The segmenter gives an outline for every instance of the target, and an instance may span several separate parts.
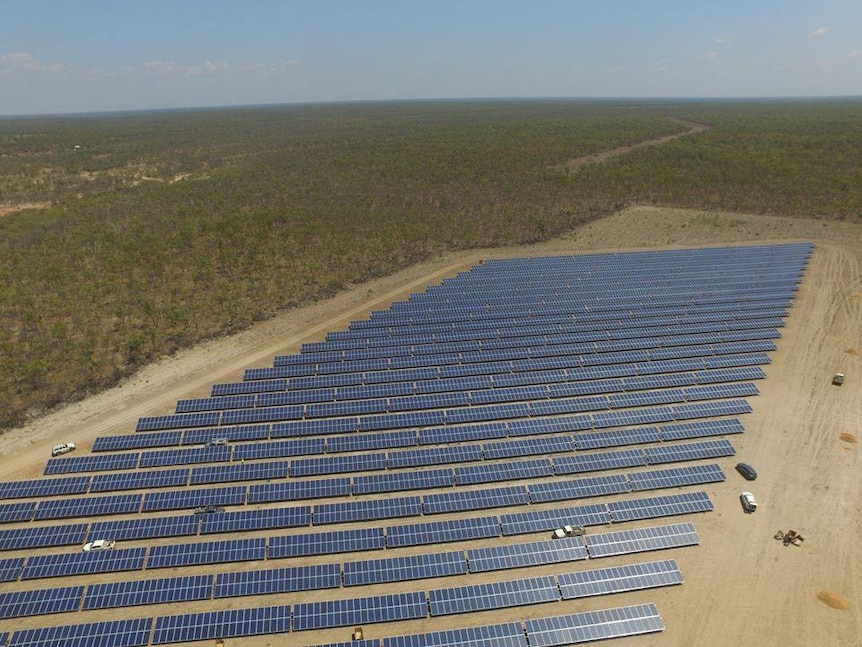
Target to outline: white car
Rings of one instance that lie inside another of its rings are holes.
[[[750,512],[756,511],[757,507],[757,503],[755,498],[753,494],[749,492],[741,492],[740,498],[742,505],[745,511]]]
[[[83,552],[93,552],[113,549],[115,546],[115,540],[110,540],[100,539],[83,544]]]
[[[69,442],[67,443],[63,443],[55,444],[52,448],[52,458],[75,450],[77,445],[73,442]]]

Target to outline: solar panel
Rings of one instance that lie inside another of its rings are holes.
[[[663,445],[644,449],[649,464],[657,464],[682,461],[733,456],[735,451],[730,441],[723,439],[706,441],[692,443],[669,445]]]
[[[12,529],[0,530],[0,550],[19,550],[25,548],[33,548],[82,544],[86,535],[87,524],[67,524],[58,526],[40,526]]]
[[[410,619],[424,618],[427,614],[427,605],[424,593],[420,592],[406,593],[353,599],[295,604],[293,614],[293,631],[301,631],[333,627],[351,626]]]
[[[467,559],[471,573],[501,570],[512,568],[520,568],[555,563],[584,560],[589,556],[580,537],[568,537],[562,539],[471,549],[467,551]]]
[[[718,465],[714,464],[707,465],[689,466],[629,474],[628,476],[632,491],[638,491],[707,483],[720,482],[725,480],[725,475]]]
[[[598,640],[659,632],[664,630],[665,626],[653,604],[640,605],[580,613],[564,616],[525,620],[527,637],[531,647],[555,647],[576,644]]]
[[[326,452],[332,453],[375,450],[413,446],[417,444],[417,435],[415,431],[404,431],[356,434],[341,436],[333,436],[326,439]]]
[[[578,450],[584,450],[620,446],[633,444],[654,443],[661,441],[657,427],[648,427],[637,429],[621,429],[617,430],[577,434],[574,439]]]
[[[301,438],[291,440],[248,443],[239,444],[234,447],[233,456],[234,461],[298,456],[320,454],[324,453],[327,441],[323,438]]]
[[[0,499],[30,498],[47,496],[81,494],[87,492],[92,477],[88,476],[64,477],[53,479],[38,479],[0,483]]]
[[[622,493],[630,491],[629,484],[624,475],[614,475],[575,479],[534,484],[528,486],[531,502],[538,503],[566,500]]]
[[[249,486],[248,500],[249,504],[334,497],[351,495],[352,490],[350,477],[345,477],[334,478],[261,484]]]
[[[188,485],[189,469],[173,469],[171,470],[164,470],[141,472],[103,474],[93,475],[90,492],[102,492],[122,490],[148,489],[160,487],[180,487]]]
[[[124,620],[21,630],[15,632],[8,647],[55,647],[59,645],[99,645],[115,647],[144,647],[149,644],[151,628],[154,621],[150,618]]]
[[[659,431],[661,439],[665,441],[669,441],[700,437],[719,435],[743,433],[745,429],[738,419],[722,419],[720,420],[709,420],[686,423],[681,423],[669,425],[662,425]]]
[[[496,517],[474,518],[386,527],[386,546],[390,548],[443,543],[476,539],[496,537],[500,537],[500,523]]]
[[[423,496],[423,511],[425,515],[461,511],[466,511],[500,507],[527,505],[530,501],[528,490],[523,486],[477,490],[460,490],[439,494],[431,494]]]
[[[21,556],[20,558],[0,559],[0,582],[9,582],[17,580],[23,568],[25,559]]]
[[[455,486],[454,474],[452,469],[443,469],[403,472],[397,472],[353,477],[353,494],[365,494],[448,487]]]
[[[541,454],[564,453],[574,451],[573,440],[571,436],[550,436],[539,438],[531,438],[523,440],[488,443],[482,446],[482,452],[485,460],[490,460],[522,456]]]
[[[368,528],[295,535],[280,535],[271,537],[269,541],[268,554],[269,559],[302,556],[332,554],[372,550],[380,550],[387,546],[383,528]]]
[[[270,508],[254,510],[245,510],[233,512],[213,513],[202,515],[201,534],[208,534],[228,532],[237,532],[266,529],[278,529],[307,526],[311,525],[311,506],[297,506],[286,508]]]
[[[119,582],[118,583],[92,584],[88,585],[83,607],[84,610],[130,607],[134,606],[210,599],[212,594],[213,575],[196,575],[192,576]]]
[[[556,475],[573,474],[646,465],[647,460],[643,449],[636,449],[586,454],[580,454],[573,456],[555,457],[553,461]]]
[[[654,497],[625,501],[611,502],[606,505],[611,518],[614,523],[628,521],[709,511],[713,510],[713,505],[706,492],[695,492]]]
[[[201,463],[213,463],[230,461],[232,449],[228,444],[218,446],[146,451],[141,453],[140,466],[144,468],[160,467]]]
[[[44,470],[44,475],[52,475],[79,472],[88,472],[135,469],[138,465],[140,455],[136,453],[114,454],[56,458],[49,459]]]
[[[417,634],[384,638],[383,647],[528,647],[523,628],[519,622],[449,630],[422,634]],[[379,647],[375,643],[373,647]]]
[[[535,459],[537,460],[494,463],[465,467],[459,467],[455,469],[455,480],[458,485],[471,485],[499,481],[528,479],[554,475],[552,462],[548,459]]]
[[[156,618],[152,644],[157,645],[174,643],[266,634],[287,633],[290,629],[291,612],[288,605],[246,609],[215,611],[160,617]]]
[[[8,504],[0,505],[0,523],[11,523],[25,521],[31,521],[36,511],[36,502],[22,502],[20,503]],[[46,502],[50,505],[52,502]]]
[[[112,495],[96,497],[81,497],[74,499],[64,499],[41,501],[33,519],[39,520],[108,515],[130,513],[136,513],[140,510],[143,494],[127,494],[125,495]]]
[[[458,445],[458,446],[388,452],[387,457],[387,465],[390,469],[405,468],[441,464],[481,461],[483,457],[481,445]]]
[[[82,552],[51,555],[37,555],[29,557],[21,575],[22,580],[78,575],[135,570],[143,569],[146,548],[127,548],[110,550],[92,553]]]
[[[373,454],[362,454],[343,456],[331,456],[316,458],[297,459],[290,461],[289,476],[296,477],[381,470],[386,469],[386,453],[375,453]]]
[[[98,522],[90,524],[88,536],[90,540],[102,538],[109,538],[117,540],[160,538],[193,535],[197,534],[199,529],[199,519],[193,515],[129,519]]]
[[[602,504],[592,504],[559,509],[534,511],[502,515],[500,519],[502,530],[504,536],[529,533],[550,531],[568,525],[603,525],[610,522],[606,506]]]
[[[674,560],[661,561],[635,564],[563,574],[557,577],[564,600],[673,585],[683,583],[683,578],[678,566]]]
[[[254,480],[266,480],[288,478],[288,461],[271,461],[270,462],[227,465],[195,468],[191,469],[190,485],[195,485]]]
[[[467,564],[462,551],[458,551],[370,560],[343,563],[344,586],[360,586],[369,584],[405,581],[467,574]]]
[[[246,502],[247,489],[244,485],[227,487],[185,490],[181,491],[151,492],[144,495],[142,511],[147,512],[164,510],[193,509],[200,506],[211,505],[240,505]]]
[[[692,523],[682,523],[670,525],[612,532],[594,535],[590,535],[585,538],[588,553],[591,558],[595,558],[695,545],[701,543]]]
[[[314,506],[313,517],[313,525],[319,525],[358,521],[362,521],[421,515],[422,511],[420,496],[374,500],[364,500],[341,503],[321,504]]]
[[[322,564],[318,565],[217,574],[216,579],[215,598],[257,595],[337,588],[341,587],[341,568],[339,564]]]
[[[500,438],[505,438],[507,434],[506,423],[487,423],[470,426],[455,426],[420,429],[418,433],[418,444],[425,445],[459,442],[471,442],[481,440]]]
[[[553,577],[539,577],[520,580],[483,584],[428,591],[430,613],[431,617],[455,614],[556,601],[560,600],[560,592]]]
[[[155,546],[151,547],[146,565],[148,569],[247,561],[264,560],[266,555],[266,539],[262,538],[203,542]]]
[[[31,616],[77,611],[83,596],[84,586],[79,586],[64,587],[4,593],[0,593],[0,618],[4,619]]]

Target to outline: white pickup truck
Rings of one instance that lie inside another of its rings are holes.
[[[585,528],[580,525],[570,526],[572,525],[567,525],[553,531],[552,538],[555,539],[561,539],[566,537],[581,536],[585,534]]]

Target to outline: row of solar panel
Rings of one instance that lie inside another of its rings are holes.
[[[541,384],[455,392],[373,399],[338,401],[301,405],[301,419],[328,418],[346,416],[365,416],[445,409],[451,409],[454,416],[460,408],[476,409],[482,406],[512,403],[530,403],[530,415],[544,415],[544,407],[555,411],[558,407],[562,413],[625,408],[655,404],[666,404],[732,397],[743,397],[759,393],[753,384],[728,384],[691,386],[674,389],[624,391],[623,380],[599,380],[589,384]],[[236,412],[229,409],[230,401],[253,396],[233,396],[229,398],[211,398],[205,401],[197,401],[198,408],[217,410],[224,409],[223,418]],[[252,417],[256,412],[269,413],[270,406],[242,410],[243,417]],[[602,391],[602,387],[615,390]],[[578,396],[593,396],[585,399]]]
[[[188,485],[192,470],[178,469],[157,471],[38,479],[0,483],[0,499],[8,499],[92,493],[128,489],[142,489]],[[742,433],[744,428],[738,419],[719,419],[643,428],[581,433],[574,436],[574,445],[577,450],[597,449],[635,444],[667,442],[695,438]],[[345,495],[352,491],[349,479],[336,478],[273,484],[268,484],[268,488],[252,488],[249,492],[249,502],[259,503]],[[458,433],[445,437],[448,442],[475,441],[521,435],[548,434],[571,431],[570,424],[563,418],[545,420],[543,425],[533,425],[528,428],[501,423],[461,428]],[[347,439],[368,440],[367,444],[355,444],[352,449],[361,450],[379,449],[395,446],[415,445],[415,432],[386,432],[382,433],[341,437]],[[577,457],[557,457],[552,461],[554,473],[573,473],[577,471],[594,471],[592,467],[614,459],[614,454],[596,453]],[[408,436],[406,441],[400,440],[400,436]]]
[[[572,383],[568,370],[602,365],[570,366],[564,354],[554,356],[554,375],[535,375],[535,371],[517,371],[518,375],[514,379],[511,372],[470,376],[466,378],[444,378],[448,382],[441,384],[442,379],[334,387],[322,389],[286,390],[279,392],[253,391],[262,388],[270,388],[269,384],[261,386],[261,381],[244,382],[251,392],[180,401],[177,406],[177,412],[184,412],[306,404],[311,413],[317,417],[322,414],[313,408],[372,398],[391,398],[390,406],[401,410],[410,409],[410,397],[427,397],[431,394],[447,393],[451,395],[461,391],[488,391],[491,398],[494,390],[514,381],[515,385],[526,385]],[[628,361],[622,364],[631,364],[646,361],[664,361],[676,359],[760,353],[775,350],[775,343],[769,338],[708,345],[646,350],[631,350],[608,353],[607,356],[625,356]],[[645,388],[637,382],[646,378],[629,378],[623,383],[610,383],[609,391]],[[602,392],[601,383],[566,387],[583,389],[593,393]],[[502,368],[512,368],[512,363],[493,361]],[[513,366],[519,369],[526,368],[519,362]],[[474,398],[482,395],[473,393]]]
[[[366,384],[364,375],[340,376],[326,376],[326,380],[335,382],[326,386],[306,386],[309,382],[307,378],[289,380],[285,378],[271,379],[257,379],[236,383],[217,384],[213,386],[212,397],[238,396],[258,393],[264,395],[255,402],[261,404],[294,404],[359,399],[373,397],[392,397],[472,389],[490,389],[513,380],[522,385],[547,382],[548,380],[533,382],[533,376],[543,369],[530,366],[531,370],[514,372],[512,362],[490,362],[502,372],[441,378],[439,373],[427,379],[389,382],[370,381]],[[698,345],[651,348],[646,350],[657,361],[688,357],[706,357],[712,355],[736,355],[770,351],[776,348],[771,339],[778,337],[771,331],[757,331],[758,338],[725,342],[714,344],[700,337],[694,342]],[[584,379],[582,371],[577,367],[573,369],[557,368],[553,381],[569,382],[576,378]],[[624,342],[628,349],[607,349],[603,352],[635,351],[649,340],[632,340]],[[628,367],[621,375],[632,375],[637,372]],[[312,383],[324,378],[311,378]],[[519,369],[524,366],[522,362],[517,363]],[[593,365],[581,368],[594,369]],[[596,378],[592,373],[586,377]]]
[[[425,382],[422,392],[450,391],[446,384],[434,388],[434,381],[485,375],[506,377],[513,374],[550,369],[569,368],[565,381],[587,380],[604,377],[646,375],[669,372],[706,369],[742,365],[750,362],[745,354],[721,356],[703,356],[701,363],[683,363],[678,366],[669,361],[623,362],[618,361],[602,364],[602,354],[574,356],[564,356],[558,359],[553,355],[534,359],[493,361],[489,359],[482,363],[449,365],[357,373],[328,374],[293,378],[288,383],[289,390],[298,390],[382,384],[397,382]],[[752,341],[758,339],[775,339],[781,337],[776,329],[759,329],[753,331],[719,334],[712,338],[702,335],[692,335],[680,340],[681,346],[713,343],[717,338],[721,341]],[[247,369],[244,375],[245,381],[272,380],[285,377],[290,367]],[[585,363],[585,358],[590,358],[598,363]],[[690,357],[691,353],[683,352],[680,357]],[[635,339],[631,344],[638,345],[644,343]],[[769,363],[767,358],[756,363]],[[742,358],[742,363],[736,363],[736,358]],[[668,350],[663,355],[674,354]]]
[[[469,518],[443,522],[428,522],[383,528],[333,531],[290,536],[270,537],[269,554],[284,557],[357,551],[458,541],[544,531],[568,524],[596,525],[711,510],[713,505],[705,493],[695,492],[604,504],[594,504],[557,510],[507,514],[497,517]],[[191,515],[74,524],[2,531],[0,546],[3,550],[81,544],[88,538],[92,540],[109,537],[119,541],[197,535],[201,522]],[[311,510],[309,506],[293,508],[233,513],[224,513],[218,518],[204,521],[207,530],[226,531],[245,531],[308,526]],[[16,580],[24,564],[24,558],[0,559],[0,581]],[[65,557],[61,559],[88,560],[93,554],[79,553],[77,557]],[[488,499],[507,496],[506,491],[485,493]],[[103,563],[96,557],[94,562],[81,561],[83,565]],[[394,510],[405,509],[402,502]]]
[[[792,288],[772,290],[768,289],[736,293],[672,294],[668,296],[616,297],[610,296],[551,304],[537,303],[533,305],[522,305],[518,308],[525,313],[544,314],[579,313],[589,311],[622,312],[632,308],[645,306],[664,307],[672,306],[681,308],[698,303],[734,303],[742,301],[757,302],[793,299],[796,287]],[[461,307],[448,304],[440,304],[435,307],[426,304],[413,310],[404,309],[398,310],[377,311],[372,313],[374,320],[384,325],[412,323],[434,323],[475,318],[499,318],[511,313],[512,306],[502,302],[496,306]]]
[[[558,460],[556,468],[549,459],[526,462],[493,463],[479,468],[423,470],[381,475],[359,476],[350,478],[306,482],[308,495],[312,497],[401,492],[419,489],[449,488],[497,481],[530,478],[541,476],[566,475],[580,472],[730,456],[736,452],[726,439],[573,458],[578,460]],[[389,508],[389,502],[404,516],[448,512],[460,510],[544,502],[724,480],[724,475],[716,465],[611,476],[594,477],[525,486],[504,499],[481,502],[477,492],[457,491],[440,495],[424,495],[424,505],[417,496],[404,510],[399,499],[368,500],[314,506],[314,525],[355,520],[354,514],[364,519],[385,518],[394,514]],[[268,483],[257,488],[231,487],[103,496],[8,504],[0,506],[0,523],[10,523],[185,509],[203,505],[236,505],[266,502],[281,490]],[[249,516],[257,516],[271,523],[275,514],[288,514],[290,510],[257,510],[243,517],[243,523],[251,523]],[[311,510],[299,508],[294,511],[292,525],[307,525],[312,519]],[[208,527],[208,522],[216,517],[207,518],[201,532],[231,532],[238,522],[228,518],[221,520],[228,525],[225,529]],[[293,495],[301,494],[299,488],[294,488]]]
[[[151,618],[132,619],[55,627],[17,630],[8,640],[8,634],[3,634],[0,644],[6,647],[52,647],[61,643],[73,647],[91,645],[110,645],[114,647],[139,647],[186,642],[290,632],[291,614],[289,605],[260,608],[218,611]],[[532,647],[555,647],[593,640],[659,632],[665,628],[656,608],[651,603],[568,615],[527,620],[523,628],[520,622],[422,634],[400,636],[383,639],[383,647],[480,647],[484,645],[499,647],[528,647],[527,639]],[[361,599],[346,607],[341,617],[348,626],[362,623],[389,621],[412,617],[409,611],[399,612],[397,604],[412,603],[411,610],[418,612],[419,607],[412,598],[401,595]],[[363,640],[358,642],[340,643],[338,647],[381,647],[379,640]],[[310,617],[311,610],[301,607],[301,618]]]
[[[272,594],[408,581],[512,569],[631,554],[699,544],[700,540],[691,523],[672,525],[590,535],[584,538],[569,538],[474,549],[370,560],[273,569],[259,569],[216,574],[138,580],[0,593],[0,619],[67,612]],[[597,586],[609,586],[610,575],[619,573],[618,567],[561,575],[559,580],[564,592],[569,591],[569,598],[600,594],[595,592]],[[645,582],[655,572],[650,566],[663,566],[665,571],[678,570],[673,561],[622,568]],[[167,566],[151,556],[147,568],[159,568]],[[34,574],[24,569],[23,579],[35,579]],[[233,560],[254,559],[246,553]],[[239,552],[235,551],[226,555],[236,558]]]
[[[402,369],[439,363],[454,364],[481,361],[491,352],[529,346],[538,348],[580,344],[585,345],[646,338],[662,338],[665,345],[678,345],[672,338],[711,333],[730,333],[783,327],[783,320],[779,316],[770,318],[668,325],[664,326],[643,326],[612,329],[577,331],[578,325],[571,326],[572,330],[561,330],[555,326],[536,327],[528,329],[492,330],[485,336],[472,332],[451,333],[435,336],[435,342],[425,335],[410,335],[403,337],[360,337],[329,342],[326,351],[345,351],[359,349],[379,349],[377,356],[369,359],[338,359],[330,362],[288,363],[275,364],[283,369],[280,377]],[[405,354],[402,349],[407,345],[426,352]],[[442,357],[446,362],[430,361],[430,357]],[[394,348],[394,352],[386,352],[386,348]]]
[[[408,320],[400,323],[382,323],[372,319],[353,320],[348,327],[348,331],[363,331],[370,337],[403,336],[412,332],[430,334],[476,330],[500,326],[506,328],[539,323],[568,323],[572,322],[593,323],[605,321],[614,327],[626,321],[639,321],[652,318],[671,317],[684,317],[687,322],[697,321],[696,317],[724,316],[729,319],[749,318],[762,310],[768,316],[784,316],[774,310],[783,310],[793,305],[790,299],[769,299],[751,302],[691,304],[683,307],[669,306],[652,307],[637,305],[625,312],[615,311],[595,311],[552,313],[525,312],[498,314],[497,318],[489,317],[480,319],[475,316],[469,316],[457,321],[425,322]],[[302,353],[324,352],[328,347],[328,341],[304,343],[301,348]],[[325,339],[337,340],[343,336],[350,337],[345,331],[330,331]]]
[[[92,455],[49,460],[44,471],[46,475],[67,474],[77,472],[161,467],[194,463],[210,463],[266,456],[266,449],[254,448],[240,450],[238,455],[228,444],[215,447],[157,450],[149,452]],[[570,431],[598,430],[633,425],[664,423],[710,417],[750,413],[751,407],[745,399],[726,399],[665,406],[583,414],[560,421]],[[544,416],[555,416],[553,424],[568,414],[589,411],[589,407],[604,408],[601,399],[586,398],[578,401],[558,401],[552,406],[517,404],[482,407],[469,418],[462,412],[458,419],[459,423],[484,422],[493,411],[492,420],[527,419],[532,409]],[[433,459],[438,455],[458,450],[449,447],[365,455],[369,461],[362,469],[371,470],[433,464],[453,461]],[[289,476],[321,475],[341,472],[343,464],[352,464],[354,470],[358,455],[336,456],[297,458],[290,461]],[[399,427],[442,425],[448,419],[454,423],[454,413],[440,411],[398,416]],[[275,452],[288,451],[296,455],[309,455],[324,451],[324,439],[306,439],[271,446]],[[712,387],[726,397],[757,394],[754,385],[738,384]],[[352,430],[345,426],[315,427],[342,432]],[[415,456],[432,458],[429,462],[409,462]],[[482,460],[481,454],[478,458],[467,458],[459,460]]]
[[[309,347],[304,346],[299,354],[275,356],[274,365],[321,363],[378,359],[382,357],[396,358],[459,352],[466,353],[531,345],[540,346],[566,344],[567,334],[593,330],[641,329],[659,326],[694,325],[718,322],[732,322],[737,330],[743,322],[781,319],[787,315],[787,309],[782,307],[771,307],[754,310],[746,310],[741,313],[711,312],[688,315],[673,314],[638,318],[629,317],[573,323],[569,315],[549,315],[545,317],[533,317],[532,321],[517,319],[467,322],[459,329],[455,323],[371,328],[362,328],[330,334],[327,338],[331,343],[346,339],[366,339],[365,343],[358,348],[342,350],[331,348],[328,342],[319,342]],[[398,339],[400,344],[367,347],[370,339]]]

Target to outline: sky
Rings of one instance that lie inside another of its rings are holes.
[[[802,97],[862,95],[862,0],[143,0],[0,0],[0,116],[215,106],[344,101],[519,97]]]

